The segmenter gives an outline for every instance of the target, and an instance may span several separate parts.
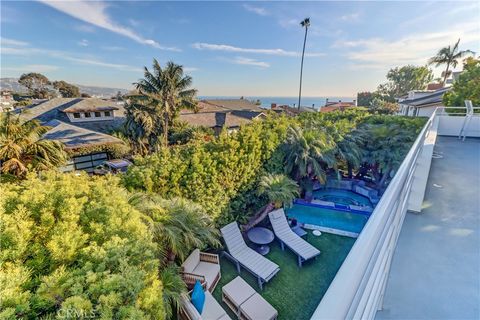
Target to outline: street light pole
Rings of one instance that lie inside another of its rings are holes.
[[[303,27],[305,27],[305,33],[303,46],[301,62],[300,79],[299,95],[298,104],[298,110],[300,110],[301,102],[302,79],[303,73],[303,67],[305,48],[307,36],[308,28],[310,25],[310,18],[306,18],[299,24]]]

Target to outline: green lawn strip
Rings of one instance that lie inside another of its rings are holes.
[[[282,251],[277,241],[270,245],[271,251],[266,257],[279,265],[281,270],[271,281],[264,285],[264,290],[260,292],[257,283],[256,278],[242,268],[241,277],[248,283],[279,311],[279,319],[309,319],[320,301],[355,241],[353,238],[324,233],[319,237],[315,237],[309,231],[308,241],[322,252],[316,260],[307,261],[301,269],[297,265],[297,257],[288,249]],[[221,299],[221,288],[238,275],[234,264],[226,258],[221,258],[221,265],[222,278],[215,290],[214,296],[220,303]],[[222,301],[222,305],[225,310],[230,310]],[[235,319],[235,315],[229,311],[230,316]]]

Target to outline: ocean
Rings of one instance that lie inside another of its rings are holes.
[[[278,105],[282,105],[297,106],[298,102],[298,97],[283,97],[249,96],[244,96],[244,98],[249,100],[254,101],[260,100],[262,108],[270,108],[272,103],[276,103]],[[312,107],[317,108],[321,106],[324,106],[327,98],[330,101],[352,101],[356,98],[353,97],[302,97],[301,102],[301,106]],[[236,99],[241,98],[238,96],[200,96],[199,99]]]

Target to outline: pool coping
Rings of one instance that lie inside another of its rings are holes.
[[[344,205],[340,205],[335,203],[335,206],[331,206],[323,205],[315,203],[312,203],[306,200],[296,198],[298,199],[294,199],[293,203],[296,204],[313,207],[328,209],[340,211],[353,213],[356,214],[361,214],[369,217],[370,216],[374,209],[373,207],[371,211],[363,211],[352,209],[348,206]]]
[[[350,237],[353,238],[358,238],[359,234],[359,233],[352,232],[338,229],[320,226],[312,224],[303,224],[303,228],[311,230],[319,230],[319,231],[333,234],[337,235]]]

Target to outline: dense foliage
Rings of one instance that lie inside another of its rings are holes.
[[[422,90],[426,88],[427,84],[433,80],[433,73],[427,66],[418,66],[408,65],[401,67],[397,67],[389,70],[386,76],[388,82],[379,86],[378,88],[378,92],[381,96],[383,100],[390,102],[395,102],[395,99],[405,95],[412,90]]]
[[[142,214],[127,203],[128,193],[119,186],[115,177],[93,178],[83,175],[44,173],[42,178],[31,176],[20,184],[4,184],[0,186],[1,199],[0,206],[1,221],[0,240],[2,250],[0,256],[0,293],[1,297],[0,318],[23,318],[27,319],[50,318],[76,318],[157,319],[164,319],[165,312],[162,300],[162,284],[158,275],[157,249],[152,236],[142,219]]]
[[[81,97],[80,96],[80,91],[78,87],[62,80],[63,81],[55,81],[52,83],[54,88],[58,90],[62,97],[67,98]]]
[[[31,170],[37,171],[55,167],[60,165],[66,161],[66,154],[63,149],[63,145],[59,142],[43,139],[41,138],[49,129],[49,127],[43,126],[36,120],[22,122],[18,116],[8,112],[0,115],[0,172],[4,174],[12,174],[18,177],[23,177]]]
[[[190,199],[202,205],[211,216],[220,224],[235,219],[243,221],[270,202],[257,193],[259,178],[269,173],[273,174],[286,173],[300,184],[303,194],[307,196],[312,188],[314,181],[325,182],[328,176],[335,178],[342,172],[348,175],[369,176],[373,181],[373,186],[379,189],[383,189],[415,139],[426,119],[373,115],[363,111],[352,110],[344,112],[320,113],[305,113],[296,118],[289,118],[281,116],[271,116],[264,121],[255,123],[241,128],[238,132],[231,134],[224,132],[217,138],[211,141],[196,140],[189,144],[162,149],[150,155],[138,158],[123,178],[123,182],[128,189],[145,191],[158,194],[166,198],[181,197]],[[380,129],[387,133],[395,132],[382,139]],[[392,147],[392,142],[397,150],[393,152],[388,152]],[[379,153],[375,150],[386,150]]]

